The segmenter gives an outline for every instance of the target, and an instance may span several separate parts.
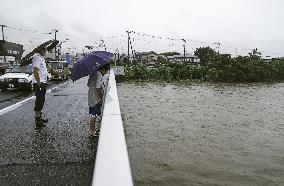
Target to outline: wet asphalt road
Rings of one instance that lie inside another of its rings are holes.
[[[7,90],[9,91],[3,92],[0,89],[0,110],[6,107],[16,103],[22,100],[26,99],[26,98],[34,95],[34,91],[30,90],[11,89],[10,89]],[[48,85],[48,89],[49,89],[65,82],[67,81],[49,81]]]
[[[86,78],[76,82],[65,85],[52,92],[46,96],[46,103],[43,111],[45,116],[49,119],[48,127],[41,130],[36,130],[34,126],[33,110],[34,104],[34,100],[30,100],[20,107],[3,115],[0,116],[0,185],[90,185],[91,183],[96,153],[97,139],[90,139],[88,136],[88,115]]]

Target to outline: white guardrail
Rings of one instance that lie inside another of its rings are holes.
[[[97,150],[96,159],[92,183],[93,186],[133,186],[133,183],[130,165],[128,155],[121,114],[120,109],[114,72],[115,71],[111,70],[107,90],[102,120],[101,125],[100,135]]]

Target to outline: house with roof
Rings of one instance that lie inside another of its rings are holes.
[[[119,61],[124,62],[128,61],[128,54],[123,53],[121,54],[117,54],[119,53],[115,54],[113,58],[115,61]],[[133,54],[129,54],[129,59],[130,63],[132,63],[136,60],[135,59]]]
[[[169,56],[168,57],[168,61],[172,63],[187,63],[196,64],[196,65],[200,64],[200,58],[197,56],[195,56],[189,53],[185,53],[185,57],[184,54]]]
[[[150,62],[157,61],[159,55],[156,53],[152,51],[148,52],[136,52],[135,55],[135,59],[139,62],[145,63]]]
[[[156,52],[151,51],[149,52],[136,52],[135,55],[135,62],[140,63],[144,63],[150,65],[154,65],[160,63],[162,61],[167,61],[167,57],[163,55],[155,53]]]

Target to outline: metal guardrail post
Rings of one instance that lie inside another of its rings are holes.
[[[120,110],[116,84],[115,77],[113,70],[111,70],[107,90],[102,120],[99,140],[97,150],[96,160],[94,170],[92,185],[95,186],[133,186],[133,183],[130,165],[128,155],[126,143],[123,126]]]

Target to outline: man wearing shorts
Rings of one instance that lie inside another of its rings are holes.
[[[88,93],[88,102],[90,119],[89,122],[90,127],[90,131],[89,135],[92,136],[98,136],[100,131],[99,128],[98,124],[97,124],[101,117],[103,100],[105,92],[107,85],[106,86],[107,81],[105,80],[107,75],[107,73],[110,67],[108,63],[107,65],[103,66],[97,71],[93,74],[89,76],[88,85],[89,88]]]

